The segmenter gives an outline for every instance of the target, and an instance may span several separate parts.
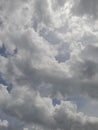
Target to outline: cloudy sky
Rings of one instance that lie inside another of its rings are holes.
[[[0,0],[0,130],[98,130],[98,0]]]

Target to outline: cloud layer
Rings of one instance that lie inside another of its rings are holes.
[[[67,101],[67,97],[81,96],[85,96],[93,101],[98,100],[98,80],[97,82],[98,74],[98,41],[97,34],[98,36],[97,4],[97,0],[75,0],[77,1],[69,0],[17,0],[17,2],[14,0],[1,0],[0,3],[0,114],[0,130],[40,130],[38,129],[47,130],[53,129],[56,130],[98,130],[98,118],[88,116],[78,111],[77,104],[71,101]],[[54,106],[52,102],[53,98],[58,98],[61,103]]]

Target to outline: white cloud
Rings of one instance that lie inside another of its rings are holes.
[[[53,106],[50,98],[45,97],[41,97],[38,93],[34,92],[29,89],[25,87],[23,88],[21,88],[13,89],[12,93],[8,96],[5,102],[1,103],[0,102],[0,107],[2,104],[2,108],[1,110],[6,113],[6,114],[11,116],[16,117],[21,120],[27,123],[35,123],[35,124],[43,126],[43,128],[50,129],[67,129],[71,130],[72,129],[74,130],[79,128],[81,130],[83,129],[86,130],[90,128],[96,130],[97,130],[98,126],[98,118],[84,116],[83,113],[79,113],[78,114],[76,105],[69,101],[62,101],[60,105]],[[5,90],[3,90],[3,88],[0,94]],[[10,95],[10,99],[9,97]]]

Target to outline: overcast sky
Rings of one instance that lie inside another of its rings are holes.
[[[0,0],[0,130],[98,130],[98,0]]]

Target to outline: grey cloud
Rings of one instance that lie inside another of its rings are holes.
[[[56,45],[54,44],[58,44],[63,41],[57,36],[57,34],[53,31],[49,30],[46,28],[42,28],[42,30],[40,30],[39,34],[40,32],[40,36],[44,37],[51,45],[53,44]]]
[[[75,74],[77,71],[77,76],[78,76],[83,79],[87,79],[85,78],[89,79],[94,77],[92,76],[95,76],[97,72],[98,68],[97,67],[97,63],[89,60],[87,59],[82,62],[77,62],[77,64],[74,64],[76,65],[72,68],[75,70]]]
[[[63,7],[67,0],[59,0],[61,1],[57,0],[53,0],[52,3],[52,7],[54,11],[55,9],[55,11],[61,7]]]
[[[46,25],[51,25],[52,21],[51,22],[51,18],[50,14],[51,16],[49,9],[49,5],[47,0],[41,0],[43,1],[38,0],[36,1],[34,1],[34,15],[32,19],[33,21],[33,26],[36,31],[37,31],[39,25],[44,23]]]
[[[86,15],[90,17],[91,18],[97,19],[98,15],[97,11],[98,13],[98,1],[96,0],[91,1],[93,0],[77,0],[77,3],[76,1],[75,5],[72,10],[76,13],[74,14],[81,15],[79,16],[84,15],[85,16]]]
[[[96,45],[97,44],[93,45],[87,45],[83,51],[82,56],[80,56],[84,59],[87,59],[92,61],[97,62],[98,48]]]

